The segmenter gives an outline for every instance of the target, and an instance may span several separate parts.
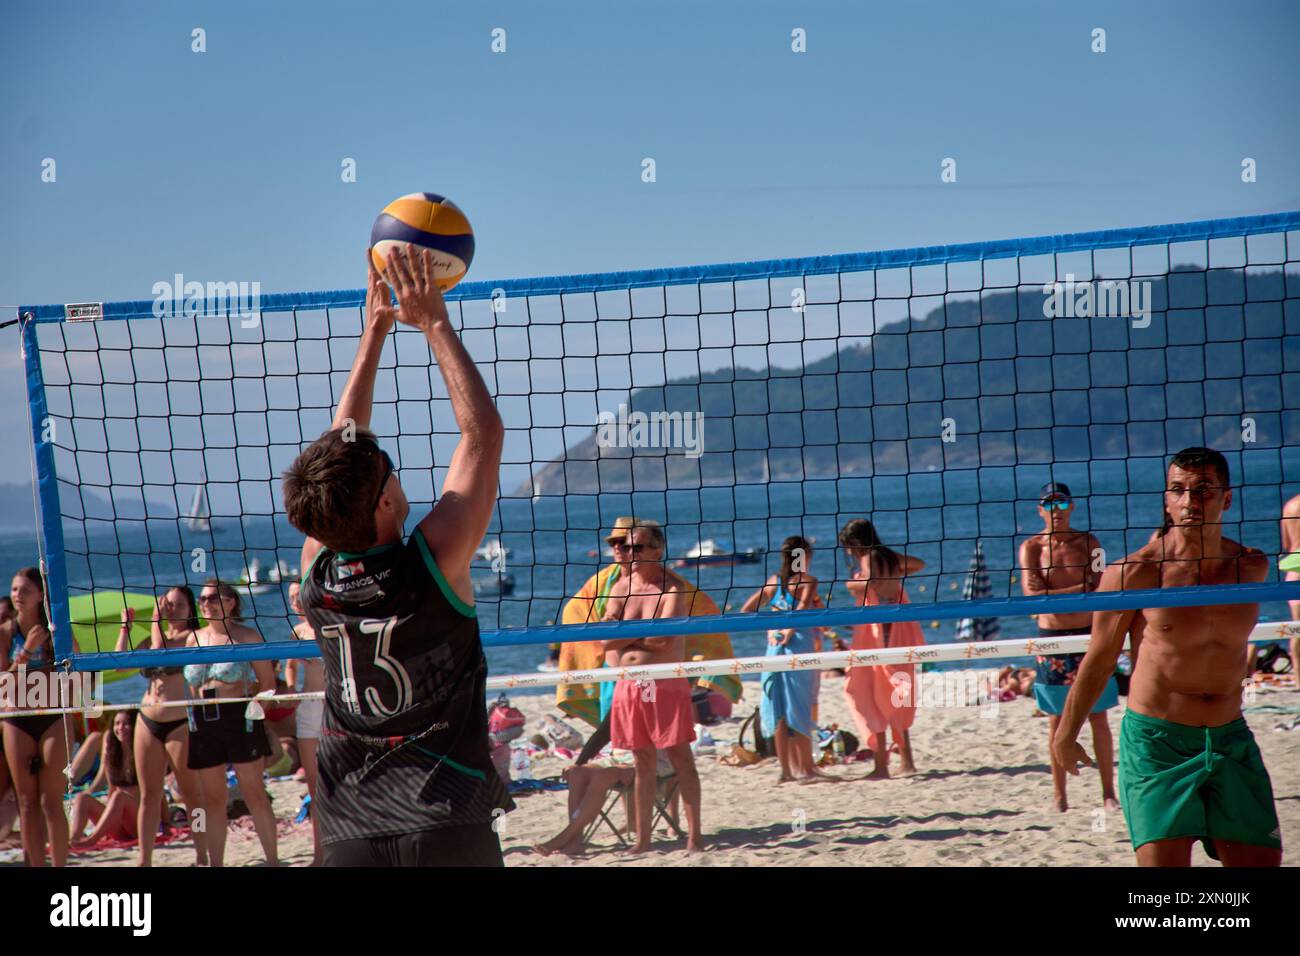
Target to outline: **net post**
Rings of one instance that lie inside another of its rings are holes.
[[[21,317],[21,349],[26,375],[37,497],[39,504],[39,533],[41,571],[45,580],[46,600],[50,619],[55,662],[71,660],[73,651],[61,511],[54,455],[54,441],[45,436],[48,412],[34,313],[26,310]]]

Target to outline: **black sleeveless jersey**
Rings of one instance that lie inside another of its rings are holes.
[[[325,707],[318,749],[319,779],[314,805],[323,844],[491,821],[514,806],[489,757],[485,685],[487,673],[475,609],[462,603],[438,568],[419,529],[405,544],[386,545],[357,556],[322,548],[302,579],[300,601],[320,645],[326,676]]]

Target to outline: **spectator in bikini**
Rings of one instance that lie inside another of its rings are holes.
[[[64,770],[68,763],[68,754],[61,722],[57,714],[4,718],[4,752],[13,785],[17,793],[23,845],[28,865],[45,866],[47,839],[54,866],[65,866],[69,843],[68,821],[64,813],[62,796],[66,786]],[[19,570],[12,580],[10,597],[16,612],[17,636],[10,658],[9,670],[47,671],[53,668],[53,646],[44,604],[45,595],[42,576],[36,567]]]
[[[811,740],[815,732],[814,713],[818,684],[816,671],[783,670],[763,673],[760,712],[763,736],[774,738],[781,770],[780,783],[794,780],[835,779],[817,770],[813,762]],[[766,603],[768,608],[775,611],[803,610],[816,607],[820,602],[817,596],[818,580],[806,572],[812,557],[812,547],[804,537],[792,536],[783,541],[780,571],[749,598],[739,610],[748,614]],[[769,631],[766,657],[812,653],[819,649],[814,629],[787,628]]]
[[[135,776],[139,783],[140,795],[136,828],[139,835],[139,865],[149,867],[165,802],[164,779],[169,763],[174,768],[180,799],[185,807],[188,821],[195,821],[194,812],[201,806],[197,776],[188,767],[190,733],[186,708],[162,706],[165,702],[189,699],[189,693],[180,666],[164,666],[160,663],[140,670],[141,676],[148,681],[134,729]],[[200,628],[195,596],[189,586],[181,585],[170,589],[157,600],[148,638],[149,649],[162,650],[185,647]],[[135,618],[134,608],[123,608],[122,619],[116,650],[130,650],[130,630]],[[207,865],[207,827],[192,827],[191,831],[198,866]]]
[[[202,705],[190,708],[190,742],[187,767],[197,775],[200,801],[206,817],[208,865],[223,866],[227,830],[227,763],[232,764],[268,864],[278,865],[275,819],[263,780],[264,758],[272,753],[263,721],[247,719],[245,702]],[[238,591],[229,585],[209,578],[199,596],[199,608],[209,624],[190,636],[188,644],[199,647],[230,646],[264,642],[260,632],[242,622],[242,602]],[[275,677],[269,660],[186,665],[183,675],[194,697],[229,698],[247,697],[275,689]]]
[[[101,770],[108,782],[109,790],[106,801],[102,803],[92,795],[95,785],[77,795],[73,802],[71,830],[73,847],[91,846],[103,839],[132,839],[136,836],[140,802],[140,793],[136,773],[136,762],[132,752],[137,721],[135,710],[124,710],[115,713],[110,732],[103,736]],[[93,824],[93,830],[86,836],[84,832],[87,824]]]
[[[308,699],[300,702],[297,711],[297,739],[309,794],[314,806],[318,779],[317,750],[324,709],[324,699]],[[291,689],[297,686],[299,674],[302,674],[302,693],[321,692],[325,690],[324,662],[319,658],[291,659],[286,665],[286,682]],[[315,641],[316,636],[309,623],[305,620],[300,602],[300,584],[294,581],[289,588],[290,607],[301,618],[294,628],[294,637],[299,640]],[[316,813],[309,813],[313,829],[313,866],[321,863],[318,820]]]
[[[18,820],[17,801],[12,789],[12,783],[7,761],[4,755],[3,741],[4,735],[0,730],[0,848],[6,848],[11,844],[13,824]],[[0,599],[0,671],[8,671],[10,663],[10,649],[18,632],[17,628],[16,613],[11,599],[3,595]]]
[[[915,717],[915,664],[850,667],[844,690],[854,721],[873,754],[875,767],[867,779],[888,779],[889,746],[884,733],[890,731],[900,754],[900,773],[910,774],[916,771],[908,733]],[[845,585],[858,603],[864,606],[874,606],[911,603],[904,588],[904,577],[916,574],[925,567],[923,560],[887,548],[867,519],[850,520],[838,536],[854,574]],[[865,650],[924,645],[924,637],[917,621],[860,625],[853,627],[853,650]]]

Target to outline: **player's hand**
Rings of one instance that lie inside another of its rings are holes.
[[[448,313],[442,295],[435,282],[433,254],[430,250],[408,246],[409,251],[396,247],[389,250],[386,274],[398,300],[397,320],[427,332],[438,324],[448,321]]]
[[[367,248],[366,255],[368,267],[368,275],[366,305],[366,320],[369,326],[384,334],[391,330],[396,317],[396,310],[391,304],[391,295],[388,285],[375,267],[371,252]]]
[[[121,624],[128,627],[134,623],[135,611],[133,607],[123,607],[121,614]]]
[[[1077,739],[1067,739],[1061,737],[1053,740],[1052,747],[1054,756],[1057,762],[1068,773],[1072,775],[1079,775],[1079,763],[1091,767],[1095,765],[1092,760]]]

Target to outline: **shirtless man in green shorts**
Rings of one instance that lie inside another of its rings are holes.
[[[1110,677],[1127,633],[1142,641],[1121,726],[1119,784],[1123,809],[1139,866],[1188,866],[1195,840],[1202,840],[1209,854],[1230,866],[1279,866],[1282,844],[1270,781],[1253,736],[1242,715],[1241,675],[1247,639],[1258,619],[1258,604],[1094,611],[1090,645],[1067,701],[1053,746],[1057,761],[1073,774],[1092,761],[1075,739]],[[1175,455],[1169,466],[1164,497],[1166,532],[1105,570],[1098,592],[1263,582],[1269,562],[1262,553],[1224,537],[1221,522],[1232,501],[1227,460],[1219,453],[1207,448],[1187,448]]]

